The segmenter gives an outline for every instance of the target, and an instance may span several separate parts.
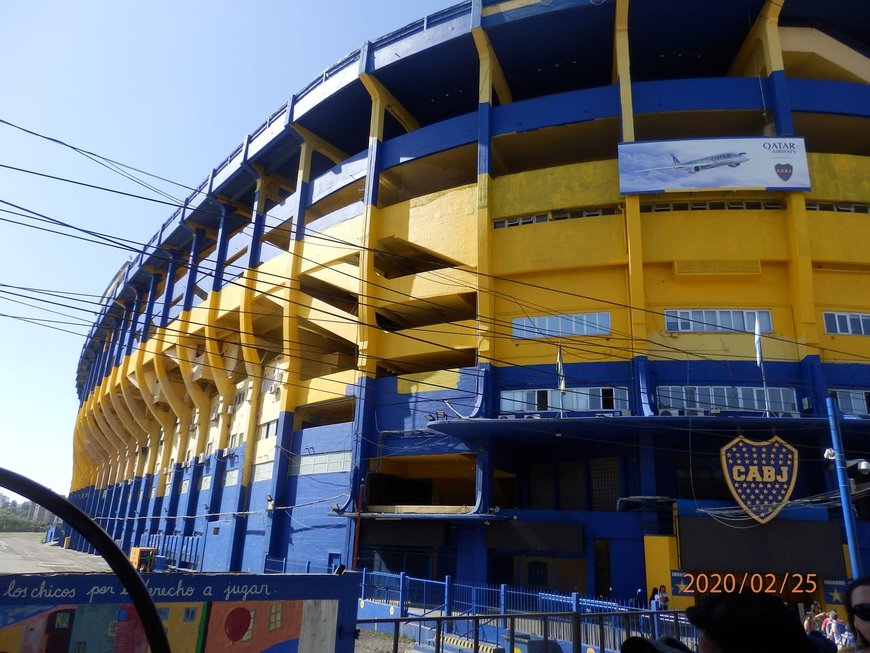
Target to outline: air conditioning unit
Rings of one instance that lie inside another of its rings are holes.
[[[189,425],[189,431],[192,432],[196,431],[197,427],[197,424],[194,422]]]
[[[671,408],[664,409],[659,409],[658,414],[660,416],[680,416],[681,412],[680,410]]]
[[[276,381],[273,381],[273,382],[269,390],[270,395],[271,394],[276,395],[280,393],[281,388],[280,384]]]
[[[235,405],[234,404],[230,404],[227,408],[227,413],[231,415],[232,414],[233,414],[235,409]]]
[[[211,422],[215,422],[219,421],[220,414],[218,410],[216,409],[212,412],[211,417]]]
[[[539,414],[531,414],[527,415],[523,415],[524,419],[541,419],[541,415]]]
[[[516,416],[511,414],[507,414],[505,415],[500,415],[499,414],[498,419],[505,420],[512,419],[516,419]]]
[[[227,457],[229,453],[229,449],[227,448],[223,448],[225,449],[219,449],[218,452],[218,457],[222,458],[226,458]]]
[[[206,457],[205,453],[199,453],[197,457],[197,462],[202,465],[205,461]]]

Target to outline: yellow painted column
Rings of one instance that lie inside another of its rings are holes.
[[[284,285],[283,326],[283,352],[287,365],[286,375],[283,381],[280,403],[282,413],[292,413],[296,412],[301,382],[302,359],[304,355],[299,346],[298,312],[300,303],[300,284],[299,280],[305,239],[298,233],[295,238],[291,237],[289,245],[291,253],[287,280]],[[312,157],[314,149],[307,136],[303,136],[303,142],[300,148],[300,159],[297,173],[296,192],[300,193],[309,181]],[[304,225],[304,215],[299,215],[296,220],[300,225]],[[303,213],[306,208],[301,200],[298,205]]]
[[[185,400],[185,393],[171,380],[167,369],[168,357],[164,355],[157,355],[154,360],[154,368],[158,379],[161,393],[175,415],[177,439],[177,457],[176,462],[183,462],[186,451],[189,431],[188,426],[191,418],[192,408]]]
[[[379,212],[375,204],[365,198],[360,245],[358,300],[359,304],[358,339],[358,356],[357,365],[359,384],[363,376],[374,377],[376,373],[377,361],[377,325],[374,296],[376,288],[372,282],[376,277],[374,265],[374,250],[376,243],[374,221],[378,218]],[[372,101],[369,134],[369,158],[374,157],[383,138],[385,114],[384,100],[377,85],[366,86]],[[379,174],[377,166],[370,160],[368,170],[369,174]],[[369,188],[376,189],[379,182],[379,178],[368,179]]]
[[[818,353],[819,335],[816,313],[812,263],[812,246],[809,233],[809,222],[806,212],[805,195],[801,192],[791,192],[786,195],[786,211],[787,233],[790,254],[789,267],[789,278],[798,360],[802,360],[806,355]]]
[[[486,160],[486,169],[482,171],[478,161],[477,188],[477,347],[478,363],[488,363],[494,356],[494,341],[495,308],[491,260],[491,248],[492,230],[490,207],[491,179],[491,131],[489,123],[493,96],[493,81],[496,70],[500,71],[486,35],[479,27],[474,31],[479,60],[478,106],[480,111],[486,111],[486,115],[479,115],[478,149],[481,147],[481,139],[485,140],[484,146],[487,150],[486,154],[478,153],[479,157],[484,156]]]
[[[638,195],[629,195],[624,198],[623,212],[624,216],[627,263],[629,322],[631,337],[632,357],[647,354],[647,331],[642,228],[639,199]],[[629,4],[628,0],[617,0],[614,48],[615,66],[620,95],[622,136],[624,142],[633,142],[635,138],[631,80],[628,29],[628,16]]]
[[[246,266],[242,279],[243,289],[239,314],[240,348],[251,389],[249,405],[248,421],[246,429],[244,465],[242,471],[242,486],[246,488],[250,485],[255,459],[263,380],[263,368],[256,342],[254,327],[254,297],[258,279],[258,270]],[[258,170],[255,195],[257,201],[253,211],[254,216],[265,214],[267,194],[266,190],[267,182],[262,170]]]
[[[184,311],[176,322],[180,329],[177,348],[178,355],[177,362],[186,391],[194,406],[197,420],[195,440],[192,445],[192,456],[195,457],[204,452],[208,438],[211,404],[211,399],[209,395],[193,377],[193,360],[196,349],[196,339],[188,334],[191,328],[190,311]]]
[[[222,449],[228,446],[231,417],[228,411],[228,406],[232,404],[235,393],[235,386],[227,369],[225,358],[221,353],[219,347],[221,341],[218,335],[217,318],[220,307],[221,295],[220,290],[212,290],[208,297],[208,306],[205,324],[205,337],[206,355],[220,399],[219,433],[217,448]]]

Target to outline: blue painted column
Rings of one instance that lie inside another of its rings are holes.
[[[183,300],[183,311],[190,311],[192,308],[200,262],[200,256],[202,251],[205,246],[206,236],[204,229],[195,229],[193,232],[193,238],[191,244],[191,250],[185,289]]]
[[[165,328],[169,322],[169,315],[174,294],[175,279],[180,262],[177,252],[170,252],[170,258],[166,275],[166,281],[163,294],[163,303],[160,316],[159,325],[161,328]]]
[[[851,568],[851,579],[858,579],[861,575],[861,567],[851,495],[851,488],[846,469],[846,458],[842,442],[839,425],[839,409],[833,397],[828,397],[826,401],[832,443],[835,456],[835,463],[840,495],[841,505]]]
[[[142,327],[142,334],[141,341],[145,342],[151,337],[151,328],[154,312],[154,308],[158,291],[158,287],[162,277],[157,272],[151,275],[148,293],[148,299],[146,304],[144,320]]]
[[[228,219],[232,209],[225,204],[221,204],[220,219],[217,242],[217,248],[212,288],[212,292],[217,292],[224,286],[224,269],[227,253],[230,225]]]
[[[768,89],[768,95],[772,102],[772,107],[774,114],[775,127],[777,136],[787,136],[794,135],[794,126],[792,118],[792,114],[790,98],[788,92],[786,79],[784,70],[776,70],[771,73],[766,81],[766,85]]]

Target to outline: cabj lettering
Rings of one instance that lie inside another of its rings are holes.
[[[736,482],[770,482],[774,481],[781,482],[786,482],[788,479],[788,468],[782,467],[778,476],[774,467],[766,465],[760,466],[755,465],[745,466],[737,465],[732,468],[732,479]]]

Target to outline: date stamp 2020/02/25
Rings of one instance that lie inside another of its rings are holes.
[[[816,573],[765,573],[743,572],[684,572],[681,593],[687,594],[696,592],[700,594],[728,593],[750,591],[756,593],[767,593],[776,594],[797,593],[814,594],[818,588],[818,578]]]

